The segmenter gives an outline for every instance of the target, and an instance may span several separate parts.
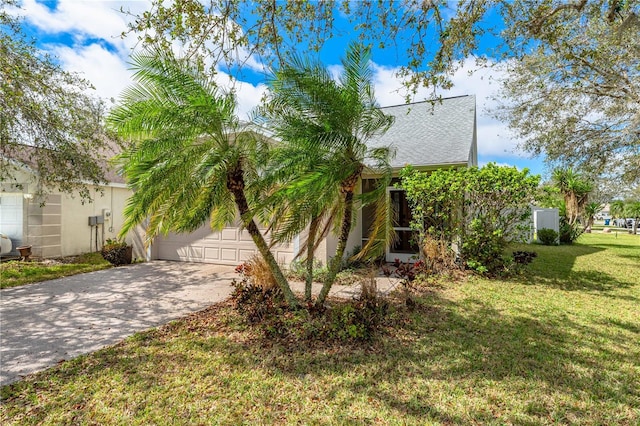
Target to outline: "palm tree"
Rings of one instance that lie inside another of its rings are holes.
[[[370,203],[376,199],[383,205],[391,175],[389,149],[368,149],[367,140],[387,131],[394,120],[379,109],[374,96],[369,49],[357,44],[351,44],[342,60],[343,70],[338,80],[334,79],[330,71],[319,62],[293,55],[274,75],[267,103],[262,109],[263,115],[283,143],[280,151],[286,183],[281,190],[290,195],[298,194],[304,202],[289,197],[289,215],[282,215],[276,225],[285,236],[311,224],[307,242],[307,266],[312,262],[311,254],[318,242],[328,230],[333,229],[338,235],[337,251],[329,264],[329,270],[316,304],[322,306],[341,266],[348,237],[353,225],[354,205]],[[364,172],[382,176],[375,192],[356,196],[356,188]],[[384,219],[380,214],[376,229],[383,234],[391,228],[380,225]],[[371,242],[380,240],[372,234]]]
[[[640,220],[640,201],[630,201],[625,204],[624,213],[625,211],[626,216],[634,219],[632,230],[630,232],[635,235],[637,233],[638,223]]]
[[[588,194],[593,190],[593,185],[579,173],[570,168],[565,169],[560,168],[553,170],[552,179],[560,191],[563,196],[565,201],[566,217],[570,226],[574,226],[582,214],[584,208],[588,201]]]
[[[240,125],[235,115],[236,99],[232,93],[222,93],[211,79],[201,73],[194,64],[185,59],[176,58],[170,51],[152,50],[132,56],[135,84],[124,91],[119,105],[112,110],[108,117],[108,125],[122,137],[132,141],[131,148],[122,153],[118,159],[122,171],[134,193],[130,198],[124,211],[125,221],[121,236],[140,223],[146,223],[148,242],[160,233],[193,231],[209,221],[212,229],[218,230],[235,221],[238,212],[243,226],[247,230],[272,272],[288,303],[294,308],[298,303],[256,223],[250,210],[251,186],[257,176],[256,165],[269,148],[267,142],[257,134]]]
[[[595,216],[598,212],[602,210],[603,206],[601,203],[595,202],[589,202],[584,207],[585,226],[584,228],[585,232],[589,233],[591,232],[591,228],[594,222]]]
[[[613,219],[617,219],[624,218],[625,203],[621,200],[615,200],[610,203],[610,213]]]

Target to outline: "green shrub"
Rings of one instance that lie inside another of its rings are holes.
[[[555,245],[558,239],[559,234],[554,229],[544,228],[537,231],[537,237],[540,242],[544,245]]]
[[[508,268],[511,259],[503,255],[507,245],[507,241],[503,236],[503,230],[497,229],[491,232],[487,232],[484,219],[476,218],[471,221],[463,242],[461,252],[462,258],[466,260],[467,267],[482,274],[487,273],[491,275],[497,275]]]
[[[538,257],[536,252],[524,251],[514,251],[513,254],[514,263],[522,265],[526,265],[532,262],[534,258]]]
[[[298,260],[290,263],[287,276],[290,279],[301,281],[306,281],[307,273],[306,267],[306,263]],[[314,259],[313,272],[313,282],[323,282],[327,275],[328,271],[327,267],[323,266],[322,262]]]
[[[362,289],[361,296],[356,299],[337,306],[328,313],[327,322],[330,324],[329,335],[326,337],[341,340],[351,340],[368,341],[372,340],[383,321],[387,317],[389,306],[388,302],[377,294],[377,290],[375,284],[375,278],[370,277],[362,280]]]
[[[572,226],[564,217],[560,217],[560,228],[559,237],[560,243],[565,244],[571,244],[582,234],[582,230],[580,224],[576,222]]]
[[[530,205],[534,198],[540,177],[530,175],[527,169],[520,171],[513,167],[500,167],[491,163],[481,168],[476,167],[440,170],[426,173],[407,167],[401,171],[401,186],[405,191],[412,212],[411,228],[416,232],[418,244],[423,248],[435,249],[443,255],[444,264],[438,265],[436,256],[436,270],[442,271],[443,267],[456,268],[459,264],[481,273],[493,276],[504,275],[514,266],[513,258],[505,253],[510,242],[522,242],[528,235],[528,226],[531,213]],[[445,255],[455,252],[454,246],[460,247],[458,264],[453,256]],[[432,241],[438,242],[432,248]],[[429,259],[428,266],[434,263]]]
[[[101,251],[102,257],[113,265],[117,266],[126,264],[130,264],[132,261],[132,247],[127,245],[126,241],[121,241],[113,239],[107,239]]]

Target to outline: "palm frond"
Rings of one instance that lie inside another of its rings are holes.
[[[110,112],[107,124],[122,137],[133,142],[132,146],[117,157],[116,163],[134,192],[125,209],[125,223],[121,235],[139,224],[146,223],[148,238],[171,231],[189,232],[208,222],[217,230],[236,219],[235,207],[226,184],[227,170],[240,164],[246,167],[248,181],[257,180],[256,161],[264,147],[241,129],[234,113],[236,102],[234,93],[220,91],[212,79],[199,72],[197,65],[176,57],[169,51],[149,50],[132,56],[135,83],[122,93],[120,104]]]

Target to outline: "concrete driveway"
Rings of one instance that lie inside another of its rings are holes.
[[[0,290],[0,385],[5,385],[21,379],[24,375],[43,370],[65,360],[111,345],[136,332],[163,324],[227,298],[232,290],[230,283],[235,274],[232,266],[155,261],[147,263],[125,266],[12,288]]]

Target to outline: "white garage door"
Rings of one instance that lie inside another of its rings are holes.
[[[155,251],[157,259],[180,261],[200,262],[230,265],[237,265],[248,259],[257,252],[255,245],[247,231],[241,231],[234,227],[228,227],[219,232],[212,232],[209,226],[205,225],[193,233],[187,234],[170,234],[166,237],[159,237],[154,241]],[[279,263],[287,264],[292,261],[294,254],[293,244],[282,244],[271,248]]]
[[[0,193],[0,232],[6,235],[12,240],[13,252],[17,253],[15,248],[22,244],[23,238],[23,193]]]

